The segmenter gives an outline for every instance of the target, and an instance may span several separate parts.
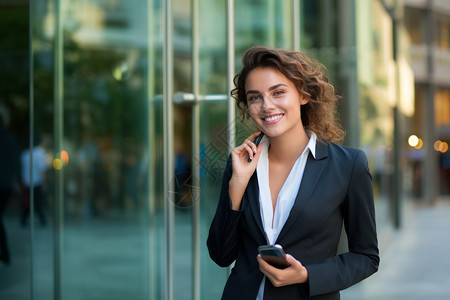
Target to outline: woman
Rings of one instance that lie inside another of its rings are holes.
[[[225,267],[235,263],[224,290],[222,299],[340,299],[339,291],[359,282],[377,271],[379,262],[372,185],[365,154],[361,151],[336,144],[344,135],[335,118],[337,98],[332,87],[322,70],[322,66],[300,53],[257,47],[248,50],[243,57],[243,69],[235,78],[236,87],[231,93],[241,111],[251,118],[259,131],[252,134],[239,146],[232,150],[224,175],[221,193],[215,217],[212,222],[207,243],[211,258],[220,266]],[[287,254],[286,259],[290,266],[284,269],[275,268],[262,259],[258,252],[258,245],[280,244]],[[349,252],[337,255],[341,231],[343,224],[347,234]],[[262,132],[266,135],[257,147],[253,141]]]

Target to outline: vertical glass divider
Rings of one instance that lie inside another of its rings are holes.
[[[276,46],[276,9],[275,0],[268,0],[267,9],[268,9],[267,14],[268,14],[267,27],[268,40],[269,46],[274,47]]]
[[[292,32],[293,36],[292,35],[293,49],[295,51],[300,51],[300,33],[301,35],[300,26],[300,0],[292,0],[292,18],[293,22],[292,26],[293,26]]]
[[[235,73],[235,53],[234,18],[234,0],[227,0],[227,60],[228,64],[227,69],[227,84],[228,106],[227,122],[228,144],[228,154],[235,146],[235,125],[235,108],[233,99],[230,95],[230,91],[234,88],[234,83],[233,81]],[[227,267],[227,276],[231,273],[232,266]]]
[[[228,64],[227,73],[227,95],[234,87],[233,79],[235,74],[235,55],[234,50],[235,46],[234,43],[235,39],[234,32],[234,0],[227,0],[227,60]],[[228,108],[228,123],[228,129],[227,127],[228,135],[228,153],[235,147],[235,107],[233,99],[229,95]]]
[[[192,224],[192,257],[193,269],[192,284],[193,300],[200,300],[200,236],[199,232],[200,212],[200,167],[199,163],[200,155],[200,135],[199,131],[200,127],[199,104],[197,100],[193,102],[192,109],[192,183],[193,189],[191,193],[193,207]],[[198,99],[199,93],[199,0],[192,0],[191,17],[192,27],[191,31],[192,47],[191,51],[192,59],[191,79],[192,85],[192,92],[196,100]]]
[[[33,145],[34,119],[34,64],[33,31],[33,1],[30,1],[29,6],[29,74],[29,130],[30,134],[29,139],[30,161],[30,183],[33,183],[33,166],[32,149]],[[30,189],[29,195],[30,199],[30,251],[31,255],[30,260],[30,299],[34,299],[34,231],[34,189]]]
[[[63,135],[63,49],[63,0],[55,0],[55,31],[54,84],[54,146],[55,158],[62,149]],[[55,192],[54,215],[54,299],[62,299],[62,274],[61,270],[62,258],[63,210],[63,168],[59,170],[55,170]]]
[[[235,125],[235,109],[234,102],[230,95],[230,91],[234,88],[233,80],[235,72],[235,47],[234,40],[235,42],[234,29],[234,0],[227,0],[227,60],[228,64],[227,69],[227,84],[228,106],[227,122],[228,144],[228,152],[229,154],[235,145]],[[228,276],[231,272],[231,265],[227,269]]]
[[[173,24],[172,0],[165,0],[163,5],[164,13],[164,30],[163,71],[164,75],[163,86],[163,126],[164,156],[163,160],[164,164],[164,227],[166,241],[165,246],[166,263],[165,268],[165,300],[173,300],[174,296],[174,228],[174,203],[171,203],[171,195],[174,191],[174,172],[173,141],[174,137],[173,126]]]
[[[146,93],[147,99],[147,139],[148,143],[147,154],[147,168],[148,172],[153,172],[154,168],[154,163],[152,149],[155,149],[154,145],[155,137],[155,126],[151,124],[155,119],[154,102],[155,68],[154,33],[154,25],[155,21],[154,14],[154,0],[147,0],[147,53],[148,57],[147,78],[147,89]],[[154,264],[155,260],[155,233],[156,235],[155,226],[155,206],[154,199],[155,183],[153,176],[147,176],[147,190],[146,192],[147,198],[145,202],[148,227],[147,237],[147,251],[148,255],[147,260],[147,278],[148,282],[147,291],[147,295],[148,299],[156,299],[157,295],[156,282],[155,284],[156,276],[152,276],[155,271],[156,267]]]

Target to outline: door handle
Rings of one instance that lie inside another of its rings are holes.
[[[176,104],[185,104],[194,103],[202,101],[215,102],[223,102],[228,100],[229,99],[228,95],[224,94],[217,94],[197,95],[197,96],[191,93],[179,92],[175,92],[173,98],[173,103]]]

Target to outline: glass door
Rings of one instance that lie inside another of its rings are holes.
[[[33,253],[32,293],[37,298],[56,299],[163,299],[165,294],[164,277],[164,214],[163,164],[163,96],[163,1],[60,1],[32,1],[33,46],[34,128],[44,138],[41,144],[48,156],[47,199],[50,226],[32,231]]]

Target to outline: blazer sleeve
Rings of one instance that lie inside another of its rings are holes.
[[[346,197],[343,204],[344,224],[348,239],[348,252],[337,256],[331,257],[313,264],[305,265],[308,271],[310,296],[318,295],[336,291],[342,290],[366,278],[374,273],[378,270],[379,262],[379,254],[376,230],[375,215],[375,211],[373,198],[372,179],[369,170],[366,156],[364,152],[359,150],[356,156],[353,167]]]
[[[222,267],[228,266],[236,259],[238,250],[239,232],[238,228],[240,219],[242,214],[242,210],[236,211],[231,208],[231,200],[229,194],[229,181],[232,175],[231,156],[230,156],[227,163],[224,174],[220,196],[215,216],[211,224],[207,241],[208,248],[211,259],[217,264]]]

